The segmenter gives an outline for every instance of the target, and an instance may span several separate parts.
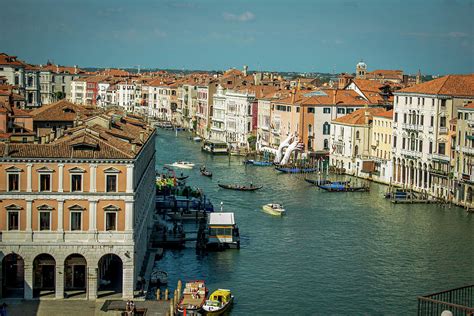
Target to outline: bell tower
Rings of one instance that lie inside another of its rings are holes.
[[[365,79],[366,77],[367,65],[361,60],[356,66],[356,78],[359,79]]]

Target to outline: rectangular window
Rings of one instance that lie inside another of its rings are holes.
[[[421,139],[419,142],[419,146],[418,151],[422,152],[423,150],[423,142]]]
[[[17,173],[9,173],[8,176],[8,191],[19,191],[19,174]]]
[[[420,118],[420,125],[423,126],[424,124],[424,115],[421,115]]]
[[[393,147],[396,148],[397,142],[397,136],[394,136],[393,139]]]
[[[397,111],[394,115],[394,122],[398,122],[398,114]]]
[[[446,105],[446,99],[442,99],[441,102],[441,107],[445,107]]]
[[[430,141],[429,144],[429,153],[432,154],[433,148],[433,142]]]
[[[433,127],[434,125],[434,116],[431,116],[430,122],[430,126]]]
[[[308,113],[315,113],[315,111],[314,107],[308,107],[307,112]]]
[[[106,231],[113,231],[117,230],[116,224],[117,214],[116,212],[106,212]]]
[[[51,212],[47,211],[48,212],[39,212],[39,230],[42,231],[47,230],[51,230]]]
[[[19,230],[19,212],[17,211],[9,211],[8,214],[8,230]]]
[[[78,231],[82,230],[82,212],[70,212],[70,214],[71,220],[70,218],[71,225],[70,230],[73,231]]]
[[[446,127],[446,117],[440,117],[440,127]]]
[[[40,174],[40,191],[51,191],[51,175],[49,174]]]
[[[78,174],[72,174],[71,177],[71,192],[78,192],[82,191],[82,175]]]
[[[106,175],[106,192],[117,192],[117,175]]]
[[[438,154],[442,154],[443,156],[445,153],[445,143],[439,143],[438,148]]]
[[[323,113],[326,114],[330,114],[331,112],[331,108],[323,108]]]
[[[345,114],[345,108],[337,108],[337,113],[340,114]]]
[[[403,136],[402,141],[402,149],[405,149],[405,139]]]

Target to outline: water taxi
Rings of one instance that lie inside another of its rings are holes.
[[[228,311],[233,302],[234,296],[232,295],[230,290],[226,289],[218,289],[211,294],[208,300],[204,303],[203,309],[207,315],[220,315]]]
[[[206,300],[207,293],[208,291],[205,285],[205,282],[201,280],[186,282],[182,297],[177,307],[177,311],[182,315],[200,315],[198,314],[201,310]]]
[[[184,169],[192,169],[195,165],[195,164],[190,162],[184,161],[178,161],[171,164],[168,166]]]
[[[273,203],[269,203],[271,204],[267,204],[262,207],[265,212],[272,215],[281,216],[286,214],[286,211],[281,204]]]

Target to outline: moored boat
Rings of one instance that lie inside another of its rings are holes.
[[[197,315],[201,311],[204,304],[206,300],[207,293],[208,291],[205,285],[205,282],[201,280],[186,282],[182,297],[177,307],[177,311],[182,315]]]
[[[203,311],[208,315],[220,315],[224,313],[229,310],[233,302],[234,297],[229,289],[218,289],[211,294],[208,299],[203,306]]]
[[[193,138],[193,141],[197,142],[201,142],[202,140],[202,138],[198,136],[197,136]]]
[[[176,179],[179,180],[184,180],[188,178],[190,176],[188,175],[184,176],[177,176]]]
[[[350,184],[334,183],[329,183],[331,184],[319,185],[318,186],[319,188],[329,192],[367,192],[370,190],[368,186],[361,186],[355,187],[348,185]]]
[[[226,142],[219,141],[215,140],[205,140],[202,147],[201,146],[202,151],[204,151],[213,154],[228,154],[228,146]]]
[[[157,267],[154,267],[151,274],[150,278],[150,282],[153,284],[163,284],[163,285],[168,283],[168,276],[167,272],[159,270],[158,269]]]
[[[219,182],[218,186],[225,189],[243,191],[255,191],[260,189],[264,186],[255,186],[252,184],[249,185],[251,186],[247,186],[232,184],[220,184]]]
[[[272,215],[281,216],[286,214],[286,211],[281,204],[275,203],[271,203],[264,205],[262,208],[265,212]]]
[[[289,167],[275,167],[275,169],[281,172],[286,173],[310,173],[315,172],[319,169],[315,168],[307,168]]]
[[[350,183],[350,180],[346,181],[332,181],[325,179],[327,180],[318,180],[306,178],[304,180],[309,183],[316,185],[324,185],[333,183],[337,183],[345,185]]]

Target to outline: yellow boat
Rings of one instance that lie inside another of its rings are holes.
[[[207,300],[202,308],[206,315],[220,315],[229,310],[232,304],[234,297],[231,293],[231,291],[227,289],[218,289],[211,294],[208,300]]]
[[[272,215],[281,216],[285,214],[286,212],[286,211],[281,204],[271,203],[269,204],[267,204],[262,207],[265,212]]]

